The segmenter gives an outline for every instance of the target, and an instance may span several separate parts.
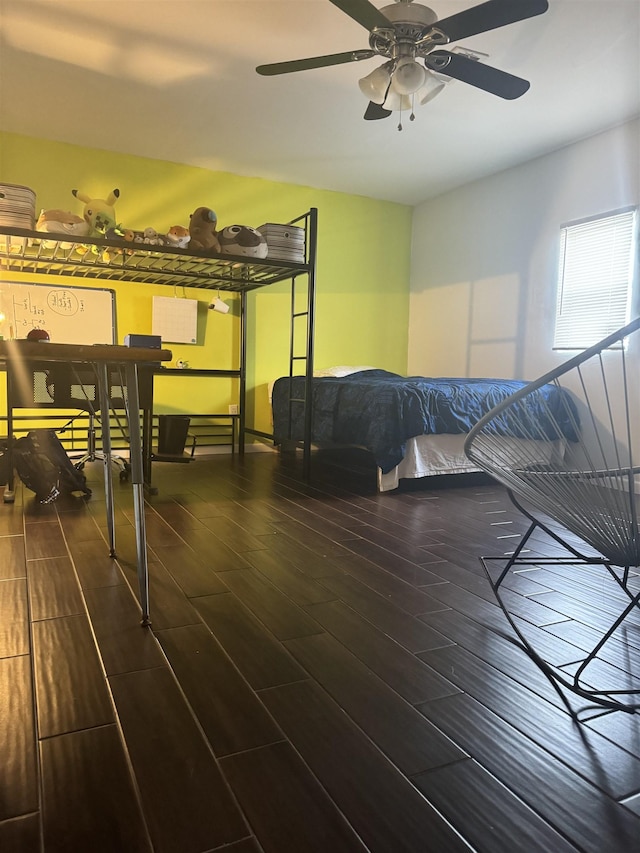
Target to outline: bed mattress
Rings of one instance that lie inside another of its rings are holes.
[[[342,377],[314,378],[312,383],[313,403],[312,441],[364,447],[371,452],[383,475],[391,471],[405,458],[408,440],[423,435],[443,435],[464,436],[479,419],[501,402],[528,384],[524,381],[487,379],[406,377],[383,370],[367,370]],[[530,436],[530,421],[541,422],[540,437],[551,441],[562,438],[574,441],[574,422],[566,418],[566,407],[561,404],[565,392],[554,386],[545,386],[538,391],[543,404],[536,410],[536,398],[528,399],[521,413],[522,430],[510,423],[503,433],[516,439]],[[272,398],[275,443],[289,440],[302,440],[304,436],[304,407],[305,377],[285,377],[274,382]],[[499,419],[495,424],[498,435],[501,428]]]

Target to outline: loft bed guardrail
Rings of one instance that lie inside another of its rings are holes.
[[[0,269],[12,272],[70,277],[182,286],[240,292],[267,286],[308,272],[309,264],[270,259],[253,259],[232,255],[209,255],[166,246],[161,247],[138,243],[124,244],[120,242],[88,237],[76,241],[63,236],[16,228],[0,227]]]

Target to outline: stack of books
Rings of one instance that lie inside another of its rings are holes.
[[[27,187],[18,185],[0,183],[0,227],[18,228],[33,230],[35,226],[35,210],[36,196],[35,191]]]
[[[268,259],[301,263],[305,263],[305,234],[303,228],[295,226],[266,223],[257,229],[264,237],[267,243],[268,251]]]

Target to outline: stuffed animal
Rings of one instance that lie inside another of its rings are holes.
[[[187,247],[191,239],[191,236],[188,228],[180,225],[175,225],[170,228],[165,237],[167,245],[171,247],[183,249]]]
[[[123,247],[127,244],[133,244],[135,233],[132,229],[126,229],[119,226],[108,228],[105,232],[104,237],[106,241],[113,242],[120,245],[111,246],[103,248],[103,259],[106,263],[110,263],[113,259],[119,255],[126,254],[132,254],[132,250]]]
[[[120,242],[133,242],[135,233],[132,229],[126,229],[119,226],[111,227],[106,230],[104,235],[105,239]]]
[[[216,229],[217,223],[217,217],[214,211],[206,207],[198,207],[190,216],[189,232],[191,237],[190,242],[190,249],[207,252],[215,253],[219,253],[221,249]]]
[[[142,230],[125,229],[119,226],[107,228],[104,236],[106,240],[114,242],[121,245],[118,247],[110,248],[105,248],[103,254],[104,259],[108,262],[112,258],[119,254],[132,254],[136,246],[151,247],[163,247],[169,244],[165,235],[160,235],[153,227],[148,227]],[[125,245],[130,247],[124,248]]]
[[[108,229],[116,227],[116,222],[114,206],[115,202],[119,197],[120,193],[119,189],[114,189],[106,199],[98,199],[92,198],[74,188],[71,193],[85,204],[83,212],[83,217],[89,226],[89,236],[94,237],[102,237]]]
[[[108,228],[105,233],[105,238],[110,240],[123,241],[139,244],[158,246],[162,246],[167,244],[166,236],[159,234],[153,227],[148,227],[143,230],[125,229],[120,226]]]
[[[227,226],[219,233],[219,240],[221,248],[221,253],[258,258],[266,258],[268,250],[266,240],[260,232],[252,227],[240,225]]]
[[[36,231],[59,235],[63,235],[77,239],[81,239],[89,234],[89,224],[81,217],[70,212],[57,209],[41,210],[41,212],[36,224]],[[42,242],[45,247],[53,247],[57,241],[43,240]],[[63,242],[60,246],[67,248],[70,244]]]

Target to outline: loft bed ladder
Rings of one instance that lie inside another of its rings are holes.
[[[304,406],[303,459],[303,479],[307,482],[310,478],[313,410],[312,387],[314,351],[315,298],[318,210],[312,207],[308,212],[290,221],[289,225],[303,227],[305,235],[306,261],[303,269],[291,273],[289,347],[289,377],[305,375],[304,396],[296,399],[289,393],[289,421],[291,425],[293,405]],[[273,434],[262,432],[246,426],[247,300],[246,292],[241,293],[241,327],[240,392],[239,452],[243,454],[245,433],[273,441]],[[307,285],[305,294],[297,285],[299,276],[305,276]]]

